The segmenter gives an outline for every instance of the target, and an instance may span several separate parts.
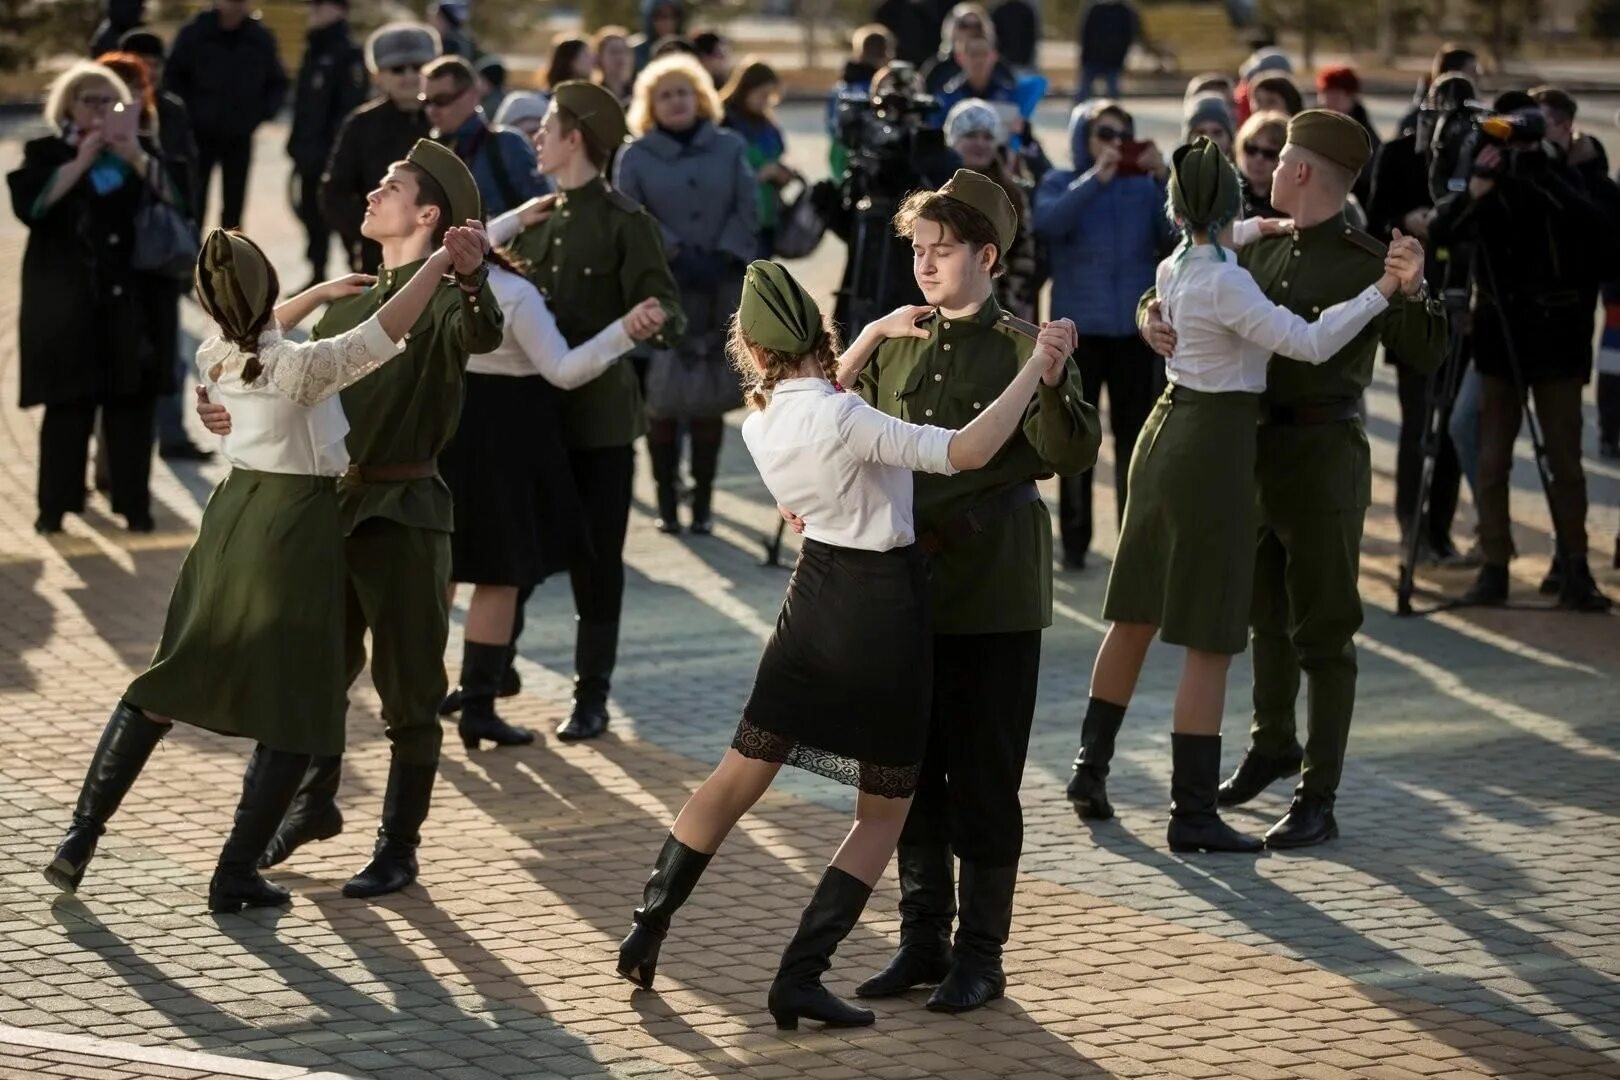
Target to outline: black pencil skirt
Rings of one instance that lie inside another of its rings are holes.
[[[932,643],[925,557],[915,545],[886,552],[841,548],[806,539],[771,637],[759,662],[754,686],[731,746],[746,757],[792,765],[884,797],[909,797],[916,789],[929,731],[932,678]]]

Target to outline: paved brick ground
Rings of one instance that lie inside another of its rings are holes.
[[[0,1023],[34,1038],[14,1045],[0,1029],[0,1076],[192,1075],[177,1067],[39,1045],[42,1032],[225,1055],[252,1067],[386,1077],[650,1076],[973,1077],[1161,1076],[1213,1077],[1620,1076],[1620,800],[1612,783],[1620,750],[1620,620],[1522,612],[1467,613],[1411,623],[1389,616],[1394,523],[1380,510],[1368,526],[1361,704],[1340,806],[1343,841],[1311,852],[1254,859],[1173,858],[1162,849],[1174,656],[1156,654],[1122,742],[1114,789],[1121,819],[1093,829],[1077,824],[1060,794],[1097,632],[1105,565],[1059,579],[1059,619],[1046,640],[1040,711],[1024,789],[1029,833],[1006,1002],[963,1018],[926,1013],[920,996],[885,1004],[873,1030],[777,1033],[763,1009],[764,989],[803,900],[847,822],[848,791],[791,775],[730,840],[667,944],[658,994],[632,993],[608,968],[641,875],[673,813],[725,745],[786,575],[754,565],[771,508],[733,441],[712,540],[669,541],[638,514],[631,529],[629,616],[613,731],[599,743],[470,754],[448,740],[419,886],[375,906],[341,900],[337,886],[363,861],[385,778],[386,752],[369,687],[357,690],[343,800],[351,828],[276,874],[299,898],[288,912],[210,918],[200,901],[236,792],[241,746],[191,730],[169,738],[115,822],[79,900],[53,904],[36,873],[70,810],[88,753],[107,712],[156,639],[168,590],[217,469],[158,469],[159,532],[131,538],[99,504],[51,543],[31,534],[35,415],[16,411],[14,340],[0,346]],[[554,583],[536,595],[514,719],[547,728],[559,716],[570,645],[566,588]],[[293,279],[298,241],[279,199],[278,131],[263,137],[249,224]],[[891,878],[837,958],[830,984],[843,991],[885,957],[896,935]],[[1380,506],[1388,506],[1394,387],[1381,380],[1370,397]],[[1594,462],[1594,546],[1612,545],[1619,472]],[[1519,478],[1524,550],[1545,550],[1545,515],[1527,473]],[[1283,809],[1280,792],[1233,818],[1259,830]],[[22,230],[0,221],[0,267],[18,264]],[[15,325],[15,274],[0,274],[0,326]],[[1229,710],[1241,730],[1247,668],[1234,669]],[[1519,568],[1527,599],[1541,566],[1528,557]]]

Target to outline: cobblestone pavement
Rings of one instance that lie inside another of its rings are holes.
[[[805,897],[848,822],[849,791],[803,775],[789,775],[732,836],[666,945],[658,994],[629,991],[608,965],[649,862],[674,812],[726,745],[786,577],[756,564],[773,512],[735,437],[728,442],[714,538],[665,539],[638,512],[629,539],[630,588],[613,729],[599,742],[470,754],[448,739],[418,886],[375,905],[342,900],[337,887],[365,860],[388,758],[370,685],[356,688],[343,797],[349,830],[273,873],[298,898],[289,911],[210,917],[201,900],[235,798],[243,747],[222,737],[181,729],[165,742],[113,824],[79,899],[55,903],[36,873],[65,823],[100,725],[153,646],[174,576],[219,467],[157,467],[158,532],[131,537],[100,501],[49,543],[31,533],[36,414],[17,411],[14,337],[7,331],[0,355],[0,1077],[257,1076],[518,1077],[522,1076],[977,1077],[1165,1076],[1210,1077],[1620,1076],[1620,730],[1620,619],[1520,611],[1469,612],[1405,621],[1391,615],[1395,525],[1388,512],[1396,416],[1393,383],[1383,372],[1369,397],[1378,501],[1366,540],[1360,706],[1339,808],[1343,840],[1311,851],[1253,859],[1169,856],[1163,844],[1175,655],[1156,651],[1124,734],[1112,784],[1119,820],[1088,829],[1061,797],[1095,645],[1106,561],[1058,579],[1058,619],[1046,638],[1039,712],[1024,787],[1028,835],[1005,1001],[965,1017],[929,1014],[919,994],[882,1005],[872,1030],[776,1032],[763,1008],[764,991]],[[511,718],[546,730],[561,716],[571,651],[570,600],[560,581],[536,593]],[[281,131],[264,132],[248,222],[292,280],[301,244],[282,199]],[[888,955],[897,934],[892,874],[837,957],[828,984],[843,993]],[[1613,545],[1620,470],[1592,460],[1594,551]],[[1522,550],[1546,550],[1546,515],[1526,459],[1515,479]],[[1233,669],[1227,765],[1241,752],[1247,665]],[[1276,791],[1231,818],[1258,831],[1282,812],[1287,795]],[[24,232],[8,215],[0,224],[0,267],[20,263]],[[0,273],[0,327],[16,325],[16,271]],[[1542,564],[1525,557],[1514,585],[1529,603]],[[830,252],[806,271],[824,286],[837,263]],[[163,1057],[156,1049],[223,1055],[239,1063]],[[1424,582],[1451,591],[1467,580],[1451,571]],[[16,142],[0,143],[0,168],[16,160]],[[1097,490],[1111,488],[1107,450]]]

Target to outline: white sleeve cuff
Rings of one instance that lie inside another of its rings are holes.
[[[932,474],[948,476],[955,475],[960,471],[951,464],[948,448],[958,431],[949,428],[925,427],[921,448],[929,465],[927,471]]]
[[[405,340],[394,341],[382,327],[378,315],[373,315],[359,327],[361,339],[368,354],[378,362],[394,357],[405,348]]]
[[[489,221],[486,230],[492,246],[499,247],[507,245],[521,233],[522,227],[518,212],[515,208]]]

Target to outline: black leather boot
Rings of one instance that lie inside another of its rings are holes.
[[[1547,571],[1538,587],[1539,594],[1545,596],[1560,596],[1564,589],[1565,577],[1565,557],[1560,554],[1555,553],[1552,557]]]
[[[1003,996],[1006,983],[1002,962],[1002,949],[1010,935],[1017,866],[987,866],[964,859],[961,863],[959,891],[961,911],[950,970],[926,1003],[930,1011],[955,1013],[969,1011]]]
[[[1592,575],[1587,558],[1566,557],[1564,561],[1565,571],[1558,596],[1558,608],[1586,613],[1606,613],[1612,608],[1612,601],[1600,591]]]
[[[466,749],[477,750],[482,739],[498,746],[526,745],[535,742],[533,731],[508,724],[494,711],[501,673],[507,664],[508,646],[465,641],[461,679],[462,695],[458,732]]]
[[[1289,810],[1282,819],[1265,834],[1265,843],[1268,848],[1285,849],[1313,846],[1335,838],[1339,835],[1333,812],[1333,798],[1296,792]]]
[[[576,625],[576,673],[573,710],[569,718],[558,727],[556,734],[559,739],[566,742],[595,738],[605,731],[609,723],[607,703],[615,663],[619,632],[619,622],[592,623],[581,620]]]
[[[334,838],[342,832],[344,821],[336,800],[341,775],[341,755],[313,757],[297,794],[283,821],[258,861],[260,869],[272,867],[286,861],[297,849],[308,843]]]
[[[416,880],[418,872],[416,852],[420,839],[419,830],[427,815],[438,764],[405,764],[395,758],[391,765],[378,838],[371,862],[342,888],[343,896],[353,898],[369,898],[401,891]]]
[[[208,907],[212,913],[235,913],[246,907],[280,906],[291,901],[289,890],[263,880],[256,866],[296,794],[310,763],[310,755],[271,750],[262,744],[257,746],[244,773],[242,796],[236,811],[233,828],[223,848],[209,888]]]
[[[1228,826],[1218,815],[1216,794],[1219,776],[1221,741],[1220,735],[1200,735],[1176,732],[1172,734],[1173,772],[1171,784],[1171,816],[1167,831],[1167,842],[1172,852],[1227,852],[1256,853],[1264,847],[1260,840],[1240,833]]]
[[[801,917],[799,928],[784,952],[779,970],[770,988],[767,1005],[779,1029],[795,1030],[801,1018],[820,1022],[832,1027],[855,1027],[872,1025],[875,1018],[872,1011],[848,1004],[823,987],[819,978],[830,968],[832,953],[857,923],[871,893],[871,887],[837,867],[828,866]]]
[[[947,844],[900,844],[897,855],[898,871],[901,894],[899,905],[901,920],[899,948],[885,968],[858,986],[855,994],[864,999],[900,995],[918,986],[938,984],[949,971],[951,959],[951,932],[956,913],[956,893],[953,855]]]
[[[1481,568],[1475,582],[1460,599],[1459,603],[1470,606],[1500,606],[1506,603],[1509,590],[1509,575],[1507,565],[1486,563]]]
[[[504,666],[500,676],[496,698],[507,698],[515,696],[521,692],[522,685],[521,678],[513,663],[516,653],[515,647],[507,646]],[[458,685],[450,690],[439,708],[438,713],[441,717],[453,715],[462,709],[462,688]]]
[[[643,903],[633,913],[633,928],[620,945],[616,973],[644,989],[652,989],[661,944],[667,933],[672,915],[684,904],[713,856],[688,847],[671,835],[667,837],[644,889]]]
[[[1234,773],[1219,785],[1216,802],[1221,806],[1234,806],[1244,804],[1257,796],[1275,781],[1298,774],[1303,764],[1303,750],[1296,742],[1281,755],[1270,755],[1251,745]]]
[[[691,443],[691,468],[693,484],[690,531],[695,535],[709,535],[713,532],[712,509],[713,488],[718,469],[718,462],[721,446],[719,439],[701,441],[694,437]]]
[[[1115,747],[1115,742],[1126,712],[1126,706],[1091,697],[1083,720],[1080,746],[1073,763],[1073,773],[1066,792],[1081,817],[1096,820],[1110,819],[1115,815],[1106,791],[1106,781]]]
[[[121,700],[109,719],[88,768],[69,828],[43,873],[46,880],[66,893],[74,893],[81,882],[107,823],[143,769],[154,748],[169,728],[151,720],[138,710]]]
[[[678,516],[678,495],[676,484],[680,445],[678,441],[656,441],[649,439],[647,443],[651,469],[655,485],[658,515],[657,530],[668,535],[677,535],[682,531]]]

